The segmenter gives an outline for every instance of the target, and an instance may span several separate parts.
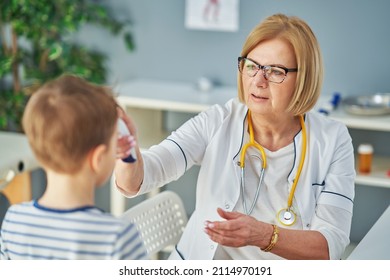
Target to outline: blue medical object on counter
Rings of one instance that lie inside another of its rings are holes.
[[[329,101],[319,107],[318,112],[322,113],[323,114],[328,115],[335,109],[336,109],[339,104],[341,100],[341,94],[337,92],[333,93],[332,97]]]

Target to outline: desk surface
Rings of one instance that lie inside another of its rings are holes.
[[[233,87],[224,87],[220,86],[212,88],[211,91],[203,92],[196,88],[196,86],[188,83],[171,82],[167,81],[145,80],[132,80],[118,85],[114,90],[119,94],[118,101],[121,105],[125,106],[150,109],[166,110],[180,112],[197,113],[207,109],[212,105],[217,104],[225,104],[228,100],[237,96],[237,89]]]
[[[21,172],[30,170],[34,169],[38,167],[38,163],[35,158],[29,146],[28,141],[25,135],[20,133],[6,132],[0,132],[0,190],[4,186],[3,182],[10,176]]]
[[[365,236],[348,257],[347,259],[352,260],[390,260],[390,240],[389,242],[390,234],[390,206],[389,206]]]

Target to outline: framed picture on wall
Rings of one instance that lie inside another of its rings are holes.
[[[185,24],[186,28],[191,29],[209,30],[220,31],[227,31],[234,32],[238,30],[239,24],[239,0],[186,0],[186,5]]]

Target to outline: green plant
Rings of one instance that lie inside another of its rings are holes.
[[[0,130],[14,130],[21,131],[20,120],[24,107],[29,95],[41,84],[64,73],[70,73],[78,75],[92,82],[99,83],[104,83],[106,78],[105,55],[97,51],[87,49],[73,40],[73,36],[84,24],[98,24],[109,30],[112,34],[122,36],[129,51],[133,50],[134,46],[133,40],[129,30],[130,22],[117,20],[110,14],[110,10],[99,1],[83,0],[2,0],[0,4],[0,114]]]

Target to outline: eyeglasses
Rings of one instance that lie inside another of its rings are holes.
[[[238,57],[238,68],[240,72],[245,74],[250,77],[255,77],[260,70],[262,70],[264,78],[270,82],[277,83],[282,83],[286,77],[288,72],[296,72],[299,70],[296,68],[288,68],[280,66],[267,65],[263,66],[248,58],[244,57]]]

